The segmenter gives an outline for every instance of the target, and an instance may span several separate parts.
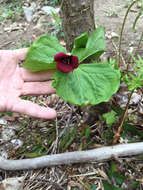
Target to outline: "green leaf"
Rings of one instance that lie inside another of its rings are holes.
[[[112,161],[111,162],[110,169],[108,173],[108,175],[111,180],[114,179],[116,183],[116,184],[120,185],[124,184],[123,183],[126,179],[126,177],[119,172],[118,169],[117,165]]]
[[[129,132],[132,134],[130,135],[135,135],[141,138],[143,138],[143,134],[138,130],[137,130],[135,126],[130,124],[124,123],[123,125],[123,129],[126,133]]]
[[[113,111],[103,114],[103,118],[107,119],[106,120],[106,124],[110,126],[117,121],[117,118],[115,116],[117,113],[116,112],[112,110]]]
[[[86,32],[82,34],[74,40],[74,48],[86,48],[86,44],[88,40],[88,33]]]
[[[122,188],[118,187],[116,187],[108,183],[107,181],[103,181],[104,190],[124,190]]]
[[[105,50],[106,49],[105,45],[104,32],[104,28],[102,27],[98,27],[97,29],[93,31],[89,37],[87,33],[83,33],[82,35],[75,39],[74,44],[74,48],[72,50],[72,55],[77,56],[78,56],[79,60],[79,63],[88,58],[93,59],[94,59],[98,58]],[[88,41],[87,39],[88,36]]]
[[[41,71],[41,70],[56,69],[56,64],[54,61],[54,57],[56,53],[62,52],[66,53],[66,51],[64,47],[60,45],[60,44],[57,38],[54,37],[49,35],[43,35],[33,43],[29,49],[26,57],[26,61],[24,62],[23,62],[22,66],[32,72]]]
[[[122,185],[122,184],[126,179],[126,177],[121,174],[120,174],[116,172],[111,172],[111,170],[108,174],[112,180],[113,177],[114,179],[118,185]]]
[[[98,104],[101,102],[105,102],[109,101],[112,95],[118,90],[120,83],[120,72],[114,69],[109,65],[104,63],[91,63],[87,64],[81,64],[78,68],[73,70],[73,72],[67,73],[63,73],[59,71],[58,71],[53,75],[53,79],[55,79],[53,82],[53,86],[56,90],[57,94],[61,97],[66,101],[72,104],[79,105],[93,105]]]
[[[28,158],[34,158],[46,155],[46,153],[43,153],[33,152],[31,153],[25,153],[24,156],[26,156]]]
[[[96,190],[97,186],[93,184],[90,185],[90,190]]]

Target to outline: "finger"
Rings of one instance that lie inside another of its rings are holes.
[[[26,82],[23,84],[22,93],[20,94],[25,95],[43,95],[48,94],[55,93],[55,90],[52,86],[52,81],[48,81],[44,82]]]
[[[46,71],[34,72],[30,72],[23,68],[20,68],[20,72],[23,80],[26,82],[31,82],[38,81],[36,82],[41,81],[46,81],[50,79],[53,74],[54,74],[55,70]]]
[[[28,50],[28,48],[25,48],[21,49],[13,50],[13,54],[15,55],[18,60],[18,61],[22,61],[26,59],[26,55]]]
[[[35,117],[47,119],[52,119],[56,117],[56,111],[53,109],[52,108],[39,106],[39,105],[26,100],[24,100],[18,99],[18,101],[13,105],[15,106],[13,106],[11,111],[14,112],[16,112],[24,114]]]

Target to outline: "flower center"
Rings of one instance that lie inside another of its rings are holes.
[[[62,62],[69,65],[73,64],[71,62],[71,57],[67,57],[65,58],[64,59],[63,57]]]

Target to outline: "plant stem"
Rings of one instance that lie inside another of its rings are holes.
[[[132,2],[128,8],[124,18],[123,23],[121,29],[120,36],[119,47],[119,51],[118,64],[118,68],[120,66],[120,62],[121,52],[121,46],[122,40],[123,32],[125,25],[126,20],[129,13],[132,7],[138,0],[136,0]]]
[[[140,47],[141,43],[143,39],[143,30],[138,44],[137,48],[135,52],[135,57]]]
[[[128,101],[125,108],[123,115],[121,119],[121,121],[117,131],[114,136],[113,144],[116,144],[120,137],[120,133],[121,133],[124,122],[128,112],[128,109],[131,98],[134,91],[135,90],[132,90],[129,96]]]

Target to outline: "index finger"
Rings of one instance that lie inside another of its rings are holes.
[[[23,80],[26,82],[36,82],[45,81],[49,80],[56,70],[41,71],[37,72],[30,72],[27,70],[21,67],[20,70],[21,75]]]

